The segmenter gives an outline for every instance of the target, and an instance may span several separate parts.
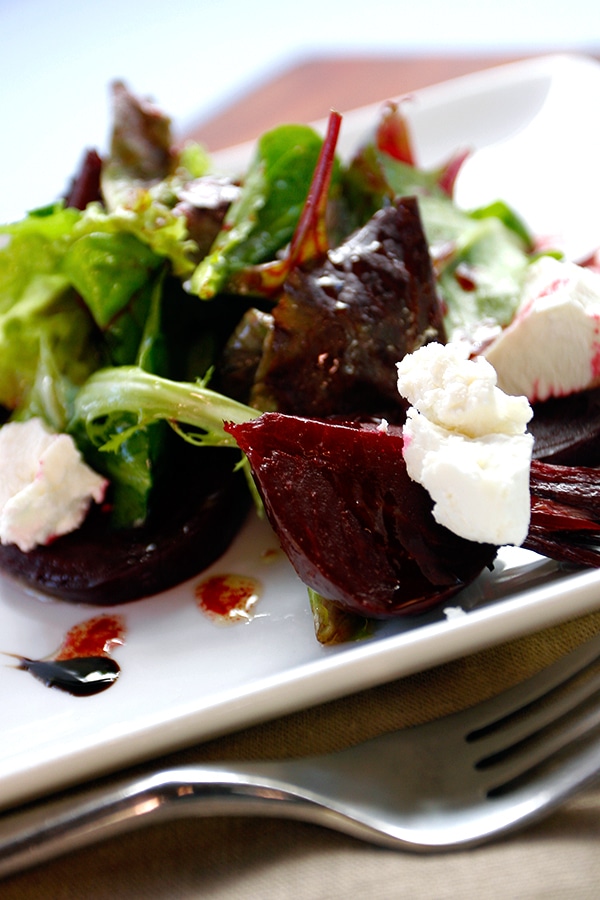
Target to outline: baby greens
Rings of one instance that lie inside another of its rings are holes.
[[[258,267],[275,263],[294,242],[325,142],[310,126],[287,124],[260,136],[248,170],[230,184],[239,192],[220,212],[189,202],[190,189],[214,175],[208,155],[196,144],[175,148],[166,117],[119,85],[114,85],[114,120],[110,151],[102,161],[98,188],[78,210],[61,201],[33,211],[21,221],[0,227],[0,403],[5,419],[42,416],[54,430],[70,430],[88,462],[111,480],[114,525],[141,524],[148,517],[158,474],[169,463],[164,436],[168,422],[189,425],[206,433],[199,443],[232,444],[221,421],[252,417],[257,411],[205,387],[225,343],[252,303],[268,313],[278,298],[261,292],[262,281],[251,276]],[[334,155],[337,130],[325,138],[328,158],[320,172],[315,253],[324,252],[323,239],[334,245],[368,220],[376,209],[408,194],[417,196],[435,267],[449,331],[470,329],[478,320],[491,317],[502,325],[513,313],[520,281],[530,253],[526,230],[504,206],[464,213],[452,203],[449,168],[424,173],[413,163],[404,121],[398,112],[345,166]],[[198,219],[210,250],[201,253]]]

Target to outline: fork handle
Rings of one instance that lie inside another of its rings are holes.
[[[55,798],[39,801],[0,816],[0,879],[69,852],[145,825],[191,815],[205,817],[216,815],[230,815],[279,816],[317,822],[327,815],[315,801],[300,795],[284,784],[260,774],[252,775],[252,766],[245,766],[242,774],[233,767],[196,766],[165,770],[145,777],[129,778],[115,784],[112,780],[98,787],[72,790]]]

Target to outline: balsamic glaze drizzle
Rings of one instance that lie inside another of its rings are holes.
[[[101,692],[112,686],[119,676],[121,667],[111,658],[106,656],[91,656],[75,658],[52,660],[34,660],[21,657],[18,668],[28,672],[48,687],[54,687],[76,696],[90,696]]]

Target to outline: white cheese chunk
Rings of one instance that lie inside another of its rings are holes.
[[[404,431],[404,455],[409,476],[426,488],[434,502],[433,514],[436,521],[468,540],[489,543],[499,546],[510,544],[521,545],[527,536],[530,514],[529,474],[533,438],[527,434],[513,435],[491,434],[474,439],[440,427],[413,408],[409,412]]]
[[[497,376],[493,367],[481,357],[469,360],[467,345],[430,343],[404,358],[398,365],[398,390],[410,403],[432,421],[450,430],[456,430],[473,438],[491,433],[516,434],[522,433],[533,412],[526,398],[509,396],[497,387]]]
[[[485,351],[485,356],[497,372],[499,386],[509,394],[527,396],[531,402],[565,395],[597,385],[600,381],[600,274],[570,262],[562,262],[550,257],[542,257],[531,266],[520,306],[513,321]]]
[[[48,431],[40,419],[35,418],[24,422],[9,423],[0,428],[0,543],[15,544],[26,553],[36,546],[46,544],[54,538],[74,530],[83,522],[92,501],[99,503],[103,500],[108,482],[85,464],[71,437],[65,434],[54,434]]]
[[[468,540],[498,545],[521,545],[527,536],[530,517],[529,473],[533,443],[533,437],[526,433],[526,425],[533,413],[525,397],[509,397],[497,388],[494,369],[484,359],[468,360],[463,346],[430,344],[404,358],[398,365],[398,389],[411,403],[404,429],[404,456],[409,476],[425,487],[434,501],[433,514],[436,521]]]

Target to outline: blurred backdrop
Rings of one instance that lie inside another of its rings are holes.
[[[476,0],[422,0],[418,3],[401,0],[307,0],[295,5],[269,0],[169,0],[105,0],[100,4],[87,4],[77,0],[0,0],[0,221],[20,217],[27,208],[49,202],[62,192],[85,146],[105,147],[109,120],[108,83],[115,78],[124,79],[135,92],[153,97],[173,117],[178,133],[203,125],[259,84],[314,57],[328,54],[397,57],[441,54],[445,56],[490,54],[520,56],[533,52],[600,52],[600,16],[596,0],[572,0],[567,4],[554,0],[503,0],[502,4],[481,3]]]

